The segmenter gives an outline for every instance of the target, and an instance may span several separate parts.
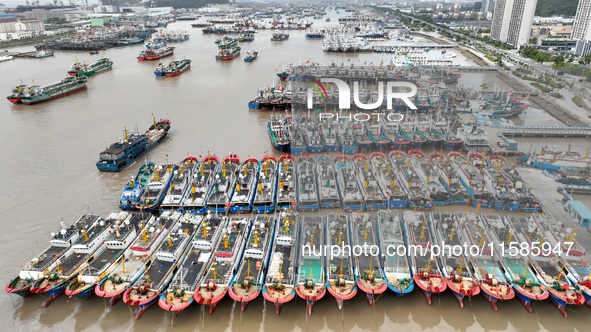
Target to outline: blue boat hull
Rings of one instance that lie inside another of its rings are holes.
[[[409,201],[403,200],[391,200],[387,202],[387,207],[390,208],[404,208],[407,206],[408,202]]]

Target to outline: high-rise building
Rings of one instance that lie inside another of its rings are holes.
[[[506,43],[515,47],[520,47],[527,44],[529,40],[535,9],[537,4],[537,0],[496,0],[494,10],[491,31],[491,39]]]
[[[591,41],[591,0],[579,0],[578,6],[573,27],[571,38],[579,40]]]
[[[486,17],[486,14],[494,11],[494,0],[483,0],[481,5],[480,12],[484,14],[483,16]]]

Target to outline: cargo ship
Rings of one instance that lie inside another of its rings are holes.
[[[138,61],[150,60],[154,60],[173,55],[175,47],[166,47],[164,48],[143,50],[138,57],[137,56]]]
[[[165,76],[170,77],[179,75],[189,69],[190,69],[191,59],[184,59],[182,60],[174,60],[170,62],[168,66],[165,67],[160,63],[154,73],[157,76]]]
[[[239,47],[234,47],[230,50],[226,49],[222,49],[216,56],[216,59],[226,61],[231,60],[239,56],[241,48]]]
[[[170,121],[161,119],[157,123],[154,117],[154,123],[145,134],[135,133],[128,134],[127,130],[125,130],[125,138],[115,142],[108,148],[100,153],[99,161],[95,164],[100,171],[113,172],[117,172],[122,170],[134,162],[140,156],[149,151],[161,142],[166,136],[170,128]]]
[[[112,69],[113,61],[109,60],[110,59],[106,57],[102,57],[95,62],[88,65],[79,63],[77,59],[76,62],[68,72],[68,75],[73,76],[90,76],[101,73],[108,70]]]
[[[24,93],[30,86],[22,84],[19,85],[12,89],[11,94],[7,97],[8,101],[15,104],[19,103],[23,103],[21,99],[24,94]]]
[[[23,92],[20,98],[22,103],[28,105],[35,104],[52,100],[67,96],[69,95],[86,89],[87,77],[67,77],[59,82],[44,86],[30,86]]]

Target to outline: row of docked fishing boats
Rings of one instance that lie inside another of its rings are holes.
[[[222,216],[215,213],[204,215],[167,211],[158,216],[140,213],[118,212],[104,218],[94,215],[83,215],[72,227],[61,223],[59,232],[51,234],[50,246],[27,264],[5,288],[6,292],[26,296],[31,293],[49,296],[44,307],[64,293],[69,297],[89,298],[93,294],[106,299],[113,305],[120,299],[132,307],[137,307],[136,320],[156,301],[162,309],[178,314],[194,302],[209,306],[210,315],[227,294],[241,305],[241,311],[261,294],[268,301],[273,303],[278,315],[282,306],[297,296],[306,301],[307,311],[311,315],[313,305],[328,293],[332,295],[340,308],[360,290],[364,292],[370,305],[389,288],[398,296],[409,293],[417,286],[425,295],[430,306],[432,296],[449,289],[463,308],[463,299],[481,294],[497,309],[497,302],[517,297],[531,313],[531,302],[549,299],[567,317],[566,306],[591,305],[591,283],[584,248],[551,217],[537,214],[528,216],[463,213],[429,213],[406,211],[401,215],[396,210],[379,210],[376,217],[361,213],[302,216],[289,212],[282,212],[276,216],[260,215],[254,219]],[[514,246],[529,249],[511,251]]]
[[[349,154],[372,149],[404,149],[411,148],[418,149],[427,145],[435,148],[442,147],[449,149],[461,149],[463,142],[447,127],[447,123],[437,126],[429,119],[420,122],[410,120],[411,116],[406,116],[406,121],[389,121],[384,117],[376,121],[349,121],[348,119],[316,121],[303,116],[296,121],[288,117],[282,121],[288,125],[284,130],[290,142],[290,153],[298,155],[308,152],[312,153],[337,151]],[[279,120],[272,117],[269,122],[276,122]],[[274,146],[279,150],[283,150],[273,141]],[[403,117],[399,113],[397,117]]]
[[[31,105],[56,99],[67,96],[71,94],[85,90],[88,78],[90,76],[111,70],[113,62],[108,58],[102,57],[94,62],[89,64],[83,63],[79,63],[77,59],[75,63],[67,73],[67,77],[58,82],[43,86],[21,84],[13,88],[10,94],[7,98],[10,103]]]
[[[427,157],[419,150],[411,149],[408,154],[399,150],[392,151],[388,154],[376,152],[370,154],[338,155],[332,158],[325,154],[315,158],[307,154],[297,158],[288,154],[277,157],[268,155],[260,160],[251,157],[243,161],[236,155],[229,155],[221,161],[216,155],[208,155],[200,159],[194,156],[187,157],[179,165],[171,164],[157,166],[150,162],[141,166],[135,178],[129,181],[123,190],[119,208],[149,210],[168,209],[181,210],[202,214],[209,210],[216,212],[259,213],[269,213],[289,207],[302,211],[317,211],[321,208],[342,208],[346,210],[370,210],[384,208],[403,208],[407,207],[421,209],[453,204],[469,205],[500,210],[533,212],[541,210],[542,206],[513,165],[509,165],[503,157],[472,152],[465,155],[452,151],[446,156],[435,151]]]

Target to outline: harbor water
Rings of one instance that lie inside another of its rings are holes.
[[[24,264],[47,246],[50,232],[55,231],[60,220],[70,225],[82,214],[90,212],[104,216],[117,209],[120,193],[127,180],[136,173],[143,159],[120,173],[100,173],[95,166],[99,152],[116,139],[124,136],[124,129],[143,132],[152,124],[152,117],[171,120],[171,129],[167,138],[144,157],[157,163],[178,162],[188,155],[204,156],[210,153],[221,157],[234,152],[242,158],[276,154],[268,139],[267,130],[268,113],[248,109],[247,104],[261,87],[271,86],[282,64],[312,61],[323,63],[388,64],[392,55],[384,53],[323,53],[321,40],[306,40],[304,31],[289,31],[290,39],[282,42],[270,42],[272,31],[261,30],[252,42],[242,44],[242,56],[251,49],[259,51],[259,58],[250,64],[238,59],[228,62],[215,61],[217,48],[214,42],[218,35],[203,35],[200,29],[191,29],[189,22],[170,24],[170,29],[187,29],[192,34],[189,41],[176,44],[174,59],[191,58],[192,68],[180,76],[168,78],[155,77],[153,73],[159,61],[137,62],[136,57],[144,45],[113,48],[92,56],[87,52],[56,51],[54,57],[39,59],[21,59],[0,63],[0,90],[7,95],[12,87],[20,83],[45,85],[62,79],[75,61],[92,61],[103,55],[114,61],[113,70],[89,78],[88,90],[50,102],[31,106],[0,102],[1,143],[0,208],[0,280],[5,284],[18,273]],[[123,302],[111,307],[102,299],[94,296],[85,301],[60,297],[48,308],[42,308],[43,297],[32,295],[25,299],[3,293],[0,297],[0,318],[4,331],[35,331],[45,329],[60,331],[137,331],[168,330],[173,326],[175,331],[267,330],[298,331],[456,330],[467,331],[498,330],[521,331],[587,330],[591,319],[591,311],[584,305],[568,311],[569,318],[565,319],[548,300],[533,304],[533,314],[528,314],[518,300],[499,303],[499,311],[495,312],[483,297],[473,297],[461,310],[451,292],[435,296],[433,306],[427,306],[422,293],[417,290],[400,299],[386,291],[371,308],[362,294],[345,303],[343,311],[339,311],[335,301],[328,296],[314,305],[314,315],[307,317],[305,303],[296,300],[284,305],[280,316],[275,316],[274,308],[259,297],[244,312],[229,298],[224,299],[211,317],[203,307],[194,304],[176,318],[154,305],[137,321]],[[463,77],[461,83],[477,86],[485,83],[490,87],[503,84],[496,76],[488,77],[489,73],[470,73]],[[540,110],[529,110],[519,119],[523,123],[538,124]],[[576,144],[584,154],[584,141]],[[315,24],[323,24],[325,20],[314,20]],[[336,15],[330,24],[337,24]],[[170,58],[161,61],[168,64]]]

